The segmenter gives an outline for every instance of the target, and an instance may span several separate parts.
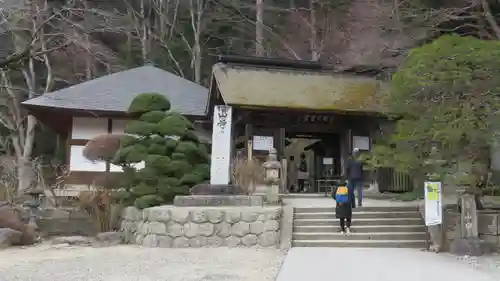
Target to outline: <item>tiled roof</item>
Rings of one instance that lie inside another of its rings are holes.
[[[172,105],[172,110],[176,111],[184,115],[201,116],[205,116],[208,99],[208,90],[200,85],[158,68],[148,65],[112,74],[91,80],[34,98],[24,102],[22,104],[32,107],[38,106],[43,107],[95,111],[120,112],[125,112],[136,95],[143,93],[158,93],[163,95],[169,99]]]

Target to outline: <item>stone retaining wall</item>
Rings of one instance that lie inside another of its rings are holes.
[[[157,206],[159,207],[148,208],[141,211],[133,207],[123,209],[121,228],[126,243],[142,245],[148,247],[218,247],[224,246],[231,247],[278,247],[280,243],[280,224],[282,207],[244,207],[240,206],[210,207],[191,207]]]

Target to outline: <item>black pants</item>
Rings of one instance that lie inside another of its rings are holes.
[[[305,179],[298,179],[298,187],[297,191],[300,192],[304,191],[305,185]]]
[[[348,229],[349,228],[351,227],[351,218],[340,218],[340,226],[342,231],[345,231],[347,226]]]

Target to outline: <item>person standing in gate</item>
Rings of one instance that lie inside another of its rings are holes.
[[[296,163],[294,160],[294,156],[290,156],[287,165],[287,180],[288,188],[289,192],[293,192],[295,189],[297,185],[297,178],[298,168]]]
[[[298,192],[306,191],[305,190],[305,182],[308,178],[308,171],[306,159],[305,160],[306,157],[304,153],[301,153],[300,156],[300,161],[298,169]]]
[[[352,208],[356,208],[355,199],[355,195],[354,193],[356,189],[358,194],[357,202],[357,206],[362,207],[363,188],[362,184],[363,168],[363,163],[356,158],[358,157],[360,152],[358,148],[354,148],[351,157],[348,162],[347,169],[347,174],[348,182],[347,187],[349,191]]]
[[[336,212],[336,218],[338,218],[340,223],[340,230],[341,234],[350,234],[351,232],[352,208],[352,204],[351,195],[346,185],[344,180],[341,185],[337,186],[332,189],[332,196],[336,203],[335,214]]]

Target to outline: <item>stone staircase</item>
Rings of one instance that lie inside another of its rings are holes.
[[[294,212],[292,243],[292,247],[369,247],[392,248],[402,247],[403,248],[426,248],[428,237],[424,223],[416,207],[369,207],[355,208],[353,213],[352,228],[352,233],[348,235],[341,234],[338,219],[335,218],[335,209],[332,207],[295,207]]]

